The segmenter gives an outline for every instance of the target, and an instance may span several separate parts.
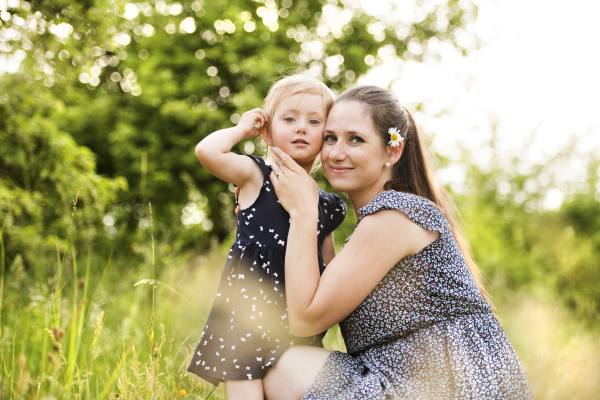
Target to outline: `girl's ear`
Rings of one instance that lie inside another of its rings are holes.
[[[402,154],[404,146],[404,141],[401,141],[398,146],[393,147],[395,146],[388,145],[386,150],[387,154],[387,162],[388,162],[393,166],[400,158]]]
[[[273,142],[269,131],[268,123],[260,129],[261,135],[263,139],[268,146],[273,146]]]

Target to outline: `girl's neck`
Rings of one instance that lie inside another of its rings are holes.
[[[300,163],[294,159],[295,162],[301,167],[310,175],[312,169],[315,163],[316,158],[310,162]],[[271,165],[275,163],[275,156],[273,152],[272,154],[272,150],[270,150],[271,154],[267,153],[267,155],[265,158],[267,165]]]
[[[314,159],[312,162],[308,163],[309,162],[303,164],[299,163],[295,160],[294,161],[296,162],[310,175],[312,168],[314,164]]]

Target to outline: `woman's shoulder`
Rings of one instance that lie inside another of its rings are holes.
[[[397,210],[401,211],[408,216],[408,218],[417,224],[431,230],[442,231],[447,226],[447,222],[445,218],[433,202],[420,196],[410,193],[387,190],[378,195],[365,206],[358,210],[360,215],[359,221],[366,216],[381,210]]]
[[[362,216],[374,213],[374,212],[385,209],[396,209],[402,211],[420,209],[437,209],[434,203],[429,200],[414,194],[392,190],[387,190],[374,197],[369,203],[358,211]]]

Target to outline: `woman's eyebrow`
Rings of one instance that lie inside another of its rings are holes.
[[[364,135],[360,132],[352,130],[348,131],[342,131],[346,134],[351,135],[356,135],[360,136]],[[330,133],[335,133],[335,131],[330,129],[325,129],[325,132]]]

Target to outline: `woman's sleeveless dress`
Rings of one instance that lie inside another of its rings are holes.
[[[334,352],[329,356],[304,399],[531,399],[532,395],[528,380],[507,336],[493,314],[489,305],[481,296],[445,218],[432,202],[418,196],[389,190],[378,195],[366,206],[360,209],[361,218],[380,210],[391,209],[402,211],[416,224],[428,230],[440,232],[440,237],[415,254],[404,258],[392,268],[372,292],[340,325],[348,353]]]
[[[269,176],[272,170],[261,158],[251,156],[259,165],[263,174],[263,184],[256,202],[238,213],[236,239],[229,253],[209,316],[188,370],[215,385],[226,379],[235,380],[262,379],[270,366],[274,366],[281,355],[288,347],[298,344],[318,346],[322,347],[322,339],[325,333],[307,338],[293,337],[289,331],[285,298],[285,284],[284,267],[287,238],[290,225],[289,215],[278,201]],[[319,218],[315,238],[318,242],[320,273],[325,269],[321,247],[326,236],[337,228],[345,218],[346,210],[345,204],[339,196],[319,190]]]

